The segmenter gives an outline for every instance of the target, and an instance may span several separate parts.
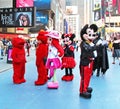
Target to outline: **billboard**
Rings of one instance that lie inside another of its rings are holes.
[[[101,11],[102,10],[98,9],[94,11],[94,21],[97,21],[101,19]]]
[[[0,8],[0,14],[1,12],[0,17],[0,23],[1,27],[33,27],[35,24],[35,18],[34,20],[35,16],[35,8],[33,7],[28,7],[24,8]]]
[[[11,7],[12,9],[13,5],[13,0],[0,0],[0,8],[8,8],[9,7],[10,8]]]
[[[110,1],[106,0],[105,0],[106,2],[106,16],[120,16],[120,0],[108,0]]]
[[[46,24],[47,26],[48,22],[48,12],[44,11],[37,11],[36,14],[36,23],[39,23]]]
[[[37,10],[50,10],[51,6],[51,0],[34,0],[34,6],[35,6]]]
[[[76,6],[66,6],[66,13],[69,14],[78,14],[78,7]]]
[[[17,9],[19,7],[33,7],[33,0],[16,0],[16,5]]]
[[[101,13],[101,0],[94,0],[94,4],[93,8],[94,14],[94,21],[97,21],[101,19],[102,18]]]
[[[38,32],[42,29],[45,30],[47,25],[48,25],[48,18],[49,20],[48,14],[49,16],[48,11],[44,11],[46,10],[42,11],[36,11],[36,20],[35,27],[29,29],[29,32],[34,33]]]

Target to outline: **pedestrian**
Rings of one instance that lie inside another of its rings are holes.
[[[30,50],[31,46],[29,38],[26,42],[27,55],[28,56],[30,56]]]
[[[25,40],[19,37],[15,38],[12,40],[12,45],[13,45],[11,57],[12,57],[13,71],[13,83],[16,84],[20,84],[26,82],[26,81],[24,77],[25,71],[25,67],[26,59],[24,46],[25,42]]]
[[[112,51],[112,48],[113,44],[112,40],[109,40],[108,45],[109,50]]]
[[[62,69],[65,69],[65,74],[62,78],[63,81],[72,81],[74,79],[73,70],[73,69],[76,65],[75,59],[73,58],[75,58],[74,53],[75,47],[74,49],[73,40],[75,38],[75,34],[63,34],[62,37],[64,45],[63,47],[64,51],[64,56],[62,58]]]
[[[119,66],[120,64],[120,40],[116,40],[118,39],[115,37],[114,38],[113,45],[112,49],[113,47],[112,52],[113,61],[112,64],[115,64],[115,59],[117,58],[119,61]]]
[[[45,30],[40,30],[40,31],[37,37],[37,44],[38,46],[36,48],[36,64],[38,75],[38,77],[36,81],[35,80],[35,85],[43,85],[47,82],[48,78],[47,79],[48,73],[48,72],[45,65],[48,53],[48,49],[47,38],[49,37],[45,36],[48,32],[44,31]]]
[[[1,37],[0,40],[0,60],[4,59],[3,58],[3,45],[4,47]]]
[[[91,93],[93,89],[90,86],[89,88],[91,76],[93,71],[93,62],[95,61],[93,61],[96,56],[97,56],[97,52],[96,51],[97,47],[98,46],[94,45],[93,41],[95,37],[95,33],[96,33],[98,29],[97,25],[93,24],[90,25],[90,27],[87,23],[81,30],[80,34],[81,38],[82,41],[80,45],[81,51],[80,60],[80,64],[79,69],[80,67],[80,74],[81,78],[80,82],[80,86],[79,93],[80,91],[80,96],[86,98],[91,98]]]
[[[47,59],[46,66],[48,69],[50,74],[49,75],[49,79],[54,79],[50,82],[48,82],[48,88],[58,88],[59,86],[59,84],[56,77],[56,70],[60,68],[61,68],[62,65],[60,57],[62,57],[64,55],[64,51],[62,47],[59,43],[59,38],[60,40],[59,33],[59,32],[55,30],[50,31],[47,35],[48,37],[48,45],[49,43],[48,51],[48,55]]]

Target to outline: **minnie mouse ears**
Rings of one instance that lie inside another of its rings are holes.
[[[73,42],[74,37],[75,39],[75,34],[69,34],[70,41],[71,39]]]
[[[75,34],[71,34],[73,33],[69,34],[62,34],[62,37],[61,38],[63,39],[67,37],[71,38],[69,39],[74,39],[75,38]]]

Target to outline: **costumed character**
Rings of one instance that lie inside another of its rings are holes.
[[[96,33],[98,29],[97,25],[93,24],[90,25],[90,27],[87,23],[81,30],[80,34],[82,42],[81,42],[80,46],[81,50],[80,61],[80,67],[79,65],[80,70],[80,74],[81,78],[80,83],[80,87],[79,92],[80,90],[80,96],[86,98],[91,98],[91,93],[93,89],[90,87],[89,86],[91,77],[93,70],[93,65],[94,59],[97,55],[97,54],[96,50],[100,48],[99,47],[98,45],[94,45],[93,41],[95,38]]]
[[[37,42],[38,44],[36,48],[36,63],[38,75],[38,79],[35,81],[35,85],[44,85],[47,81],[48,79],[47,78],[48,72],[46,67],[45,64],[47,58],[48,52],[48,46],[47,41],[48,37],[45,35],[49,32],[47,32],[43,30],[41,30],[38,35],[37,38]]]
[[[74,57],[74,52],[73,39],[75,38],[75,34],[63,34],[62,37],[64,44],[63,48],[64,50],[64,55],[62,59],[62,69],[65,68],[65,74],[62,78],[62,80],[67,81],[72,81],[74,77],[72,69],[76,66],[76,63]]]
[[[62,47],[59,43],[59,37],[60,39],[59,34],[57,31],[53,30],[51,31],[47,34],[48,38],[48,45],[49,43],[48,51],[48,55],[47,59],[46,66],[49,70],[49,74],[50,72],[49,77],[50,79],[54,79],[50,82],[48,82],[48,88],[54,88],[52,89],[57,88],[59,87],[59,86],[56,76],[56,69],[61,68],[62,64],[60,58],[61,57],[64,55],[64,51]]]
[[[94,41],[92,42],[96,45],[100,45],[101,43],[101,47],[99,47],[99,49],[97,51],[97,58],[96,56],[94,60],[93,71],[97,70],[96,76],[99,76],[101,71],[102,74],[103,76],[109,67],[108,57],[107,50],[107,45],[103,39],[101,39],[100,35],[101,37],[101,33],[99,31],[96,35],[96,37]]]
[[[25,77],[24,79],[25,69],[26,58],[25,55],[26,57],[25,53],[24,44],[25,44],[25,40],[19,37],[15,38],[12,40],[12,45],[13,45],[11,57],[12,57],[13,61],[12,64],[13,62],[13,73],[14,71],[13,76],[13,83],[18,84],[26,82]]]

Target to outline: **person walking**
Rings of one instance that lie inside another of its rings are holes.
[[[29,38],[26,42],[27,55],[28,56],[30,56],[30,50],[31,46]]]
[[[116,39],[118,38],[115,37],[113,42],[112,53],[113,60],[112,64],[115,64],[115,59],[117,58],[119,61],[119,66],[120,64],[120,41]]]
[[[4,59],[3,58],[2,51],[3,53],[3,46],[4,46],[1,38],[0,40],[0,60]]]

